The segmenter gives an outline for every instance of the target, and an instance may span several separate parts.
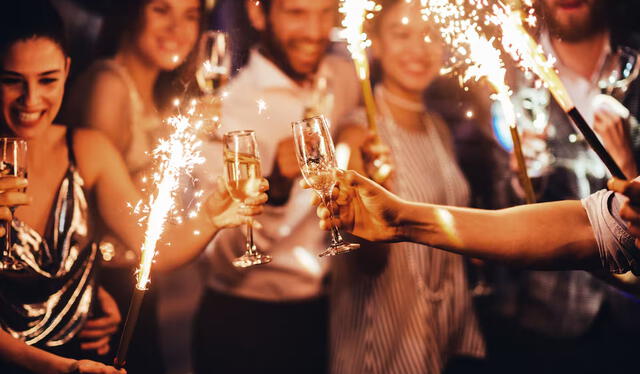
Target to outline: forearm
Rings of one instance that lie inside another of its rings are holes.
[[[220,229],[213,222],[208,216],[206,212],[202,211],[197,217],[185,220],[183,224],[167,224],[166,229],[160,240],[157,244],[157,249],[158,253],[155,266],[157,270],[164,271],[172,270],[182,266],[196,259]]]
[[[58,356],[28,345],[12,337],[6,332],[0,329],[0,361],[9,363],[34,373],[43,374],[48,374],[69,373],[76,361]]]
[[[409,203],[404,204],[399,222],[399,239],[420,243],[465,255],[502,262],[513,265],[544,269],[590,269],[598,267],[599,259],[595,238],[585,211],[579,201],[570,201],[522,206],[496,211],[491,211]]]

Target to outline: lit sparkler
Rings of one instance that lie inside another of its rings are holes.
[[[504,116],[505,120],[509,127],[513,143],[513,149],[518,165],[520,181],[525,191],[526,202],[529,204],[535,203],[535,196],[532,184],[528,174],[519,136],[514,108],[510,99],[511,91],[509,87],[505,82],[506,69],[500,55],[500,51],[494,48],[493,44],[494,40],[485,38],[479,34],[475,28],[469,28],[462,33],[461,37],[468,46],[467,62],[471,62],[471,65],[466,69],[465,74],[462,78],[463,82],[473,78],[477,80],[484,77],[496,91],[492,98],[500,103]]]
[[[381,10],[381,6],[377,4],[372,0],[341,0],[339,11],[343,14],[342,24],[343,28],[339,34],[347,41],[347,46],[355,65],[359,80],[360,81],[369,129],[375,137],[374,142],[381,143],[377,129],[376,114],[377,112],[373,92],[369,78],[370,70],[366,52],[366,48],[370,46],[371,42],[364,30],[364,20],[373,18],[373,12]],[[375,168],[371,176],[376,182],[381,183],[385,182],[391,174],[392,168],[386,157],[382,156],[371,162]]]
[[[594,132],[576,108],[553,66],[553,61],[549,61],[545,56],[541,48],[524,28],[521,13],[513,10],[508,6],[500,2],[493,5],[492,15],[487,18],[488,21],[500,27],[502,32],[502,44],[504,49],[524,68],[532,71],[542,79],[548,89],[565,112],[569,116],[580,131],[588,143],[604,163],[612,175],[620,179],[626,179],[625,175],[615,161],[604,147]],[[528,13],[527,22],[531,22],[532,13]]]
[[[524,188],[527,203],[535,203],[535,195],[531,181],[528,176],[524,157],[522,152],[520,136],[518,132],[516,118],[513,106],[510,99],[511,91],[505,80],[506,72],[500,51],[494,47],[494,38],[489,39],[481,35],[479,26],[480,16],[479,11],[487,5],[486,0],[469,0],[466,9],[463,2],[453,2],[449,0],[421,0],[423,19],[432,21],[440,31],[443,40],[452,47],[454,53],[449,62],[451,66],[442,70],[442,74],[454,71],[465,66],[460,77],[462,85],[472,79],[476,81],[485,78],[495,91],[491,98],[499,102],[506,122],[509,127],[513,143],[513,150],[517,160],[521,184]]]
[[[151,269],[156,253],[156,245],[162,234],[168,218],[174,210],[175,206],[176,193],[180,183],[180,177],[185,173],[189,174],[193,170],[194,166],[204,161],[199,151],[202,142],[197,139],[198,124],[193,127],[186,116],[170,117],[167,122],[173,128],[173,132],[168,139],[162,140],[152,154],[153,158],[159,162],[157,170],[154,174],[154,185],[156,185],[156,193],[150,197],[147,204],[138,203],[134,212],[147,214],[145,236],[141,249],[141,257],[140,266],[136,273],[136,282],[135,287],[115,360],[115,366],[119,368],[123,367],[131,338],[138,318],[140,308],[144,294],[148,286]]]

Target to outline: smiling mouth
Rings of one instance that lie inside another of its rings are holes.
[[[42,118],[45,112],[45,110],[39,111],[25,111],[15,110],[14,113],[17,119],[23,124],[31,124],[36,122]]]

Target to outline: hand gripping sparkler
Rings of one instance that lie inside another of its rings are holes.
[[[564,111],[571,119],[591,147],[603,162],[611,174],[618,179],[626,179],[622,170],[602,144],[597,136],[577,109],[557,73],[544,55],[541,48],[523,27],[521,13],[513,10],[504,4],[494,5],[494,14],[491,18],[492,22],[499,26],[502,31],[502,43],[505,50],[524,68],[532,71],[543,80],[546,86]]]
[[[368,125],[369,129],[374,136],[374,142],[379,144],[382,143],[378,133],[376,118],[377,109],[376,111],[375,101],[369,77],[370,70],[366,52],[366,48],[371,44],[363,30],[364,20],[372,18],[372,11],[379,10],[379,6],[373,0],[341,0],[340,12],[344,15],[342,22],[343,29],[341,33],[345,38],[348,44],[348,49],[353,60],[361,87]],[[372,162],[374,170],[370,172],[372,179],[379,183],[384,183],[390,176],[393,169],[387,157],[381,156]]]

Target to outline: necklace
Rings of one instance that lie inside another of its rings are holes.
[[[413,112],[425,112],[426,110],[424,103],[417,101],[410,100],[393,93],[385,88],[381,84],[376,87],[378,89],[388,102],[393,104],[405,110]]]

